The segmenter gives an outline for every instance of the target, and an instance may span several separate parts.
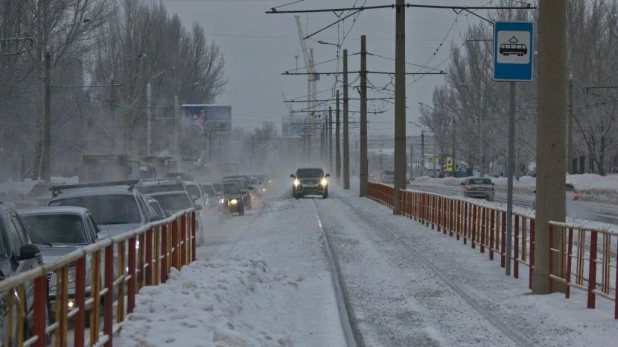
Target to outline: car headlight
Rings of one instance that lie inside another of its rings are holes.
[[[262,188],[262,192],[265,192],[267,190],[264,188]]]
[[[324,177],[321,181],[321,185],[324,186],[325,186],[329,183],[328,182]]]
[[[300,181],[297,179],[295,179],[293,183],[295,185],[293,186],[297,186],[300,185]]]
[[[232,199],[230,202],[231,205],[236,205],[238,202],[238,200],[236,199]]]

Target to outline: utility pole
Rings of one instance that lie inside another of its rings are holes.
[[[349,103],[348,96],[348,59],[347,49],[344,49],[343,52],[343,160],[343,185],[345,190],[350,190],[350,169],[349,167],[350,163],[349,140],[349,134],[348,101]]]
[[[456,116],[453,112],[453,119],[452,124],[453,128],[452,141],[452,159],[451,157],[452,165],[452,177],[456,177],[457,168],[456,159]]]
[[[118,123],[116,111],[116,84],[113,75],[111,79],[110,92],[110,109],[111,117],[112,129],[116,129],[121,128]],[[115,151],[117,147],[118,136],[114,130],[112,140],[112,150]]]
[[[334,170],[333,164],[334,160],[333,155],[333,125],[332,112],[332,108],[333,107],[329,106],[328,127],[328,150],[329,172],[333,172]]]
[[[179,133],[179,100],[177,94],[174,98],[174,142],[175,152],[178,158],[180,156]]]
[[[567,164],[567,172],[570,174],[574,174],[573,163],[574,154],[573,151],[573,122],[574,112],[573,114],[574,106],[573,79],[573,76],[571,72],[568,81],[568,126],[567,149],[567,158],[566,156]]]
[[[507,166],[507,215],[506,254],[507,260],[505,270],[507,276],[511,276],[512,241],[513,197],[513,178],[515,162],[514,153],[515,155],[515,146],[514,142],[515,136],[515,113],[516,91],[516,82],[509,82],[509,96],[510,100],[509,111],[509,126]]]
[[[425,162],[425,146],[424,131],[422,131],[421,134],[421,176],[424,176]]]
[[[341,173],[341,163],[340,140],[340,102],[339,89],[336,92],[336,133],[335,137],[336,145],[335,143],[336,151],[335,157],[336,169],[336,178],[338,183],[340,183]]]
[[[400,215],[401,211],[400,200],[400,190],[406,189],[406,133],[406,86],[405,73],[406,69],[405,64],[405,0],[396,0],[396,37],[395,42],[396,46],[395,53],[395,128],[394,179],[394,192],[393,215]]]
[[[361,47],[360,92],[360,139],[360,197],[364,197],[367,195],[368,179],[368,169],[367,146],[367,86],[366,39],[366,35],[361,35]]]
[[[147,89],[146,93],[147,99],[147,151],[147,156],[151,156],[151,147],[152,143],[151,134],[152,128],[151,130],[152,124],[151,106],[152,92],[151,84],[149,81],[147,84]]]
[[[410,180],[412,178],[414,174],[413,173],[413,145],[411,142],[410,147],[410,165],[409,176]]]
[[[326,122],[325,122],[321,124],[320,130],[320,158],[323,163],[325,159],[325,128]]]
[[[563,196],[566,182],[565,168],[566,126],[565,114],[566,78],[566,2],[562,0],[544,0],[539,2],[539,26],[543,33],[539,35],[538,54],[537,151],[536,231],[534,256],[535,263],[532,281],[532,293],[537,294],[550,294],[550,274],[559,274],[563,260],[554,253],[552,259],[553,269],[549,265],[550,248],[561,249],[563,240],[561,233],[553,233],[553,245],[549,242],[548,221],[565,221],[566,204],[563,198],[557,204],[556,197]],[[559,289],[559,283],[555,280],[552,288]]]
[[[49,47],[45,47],[44,64],[45,77],[44,110],[44,133],[43,150],[42,173],[42,179],[48,184],[51,180],[51,53]]]

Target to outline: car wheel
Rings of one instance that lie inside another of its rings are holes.
[[[239,211],[239,215],[242,216],[245,214],[244,207],[243,205],[242,207],[240,207]]]
[[[299,194],[295,194],[295,199],[297,199],[297,200],[301,198],[301,195]]]
[[[323,194],[323,199],[329,198],[328,197],[328,190],[325,190]]]

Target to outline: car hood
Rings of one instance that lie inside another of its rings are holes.
[[[301,182],[313,182],[313,181],[317,182],[321,181],[324,177],[299,177],[301,178],[296,178]]]
[[[241,199],[243,195],[244,194],[227,194],[226,193],[225,198],[229,200],[234,199]]]
[[[85,245],[55,245],[51,247],[43,245],[37,245],[41,252],[43,263],[47,264],[51,263],[84,246]]]
[[[103,225],[99,225],[100,231],[104,232],[109,236],[116,236],[124,233],[138,228],[142,226],[142,224],[137,223],[135,224],[119,224]]]

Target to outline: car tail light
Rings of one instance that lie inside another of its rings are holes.
[[[578,192],[575,192],[574,195],[574,200],[578,200],[579,195]]]
[[[467,186],[466,188],[467,190],[471,190],[473,188],[471,186]]]

